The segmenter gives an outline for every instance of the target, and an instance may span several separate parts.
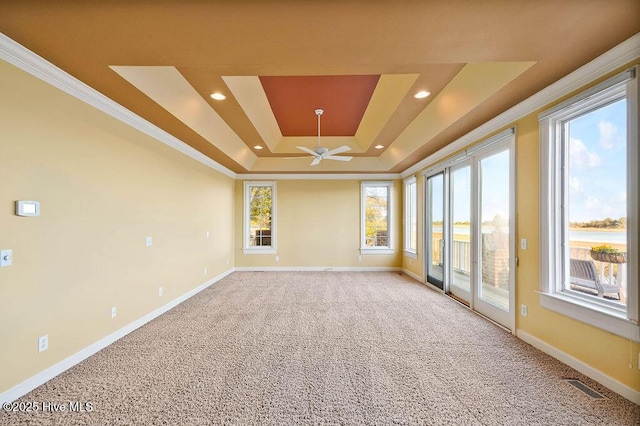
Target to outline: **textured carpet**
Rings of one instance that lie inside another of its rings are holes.
[[[68,405],[69,401],[91,403],[92,412],[0,413],[0,424],[108,424],[112,425],[189,424],[330,424],[581,425],[640,425],[640,408],[516,338],[448,298],[402,275],[391,273],[304,272],[235,273],[21,398],[18,402],[44,401]],[[594,400],[566,383],[563,378],[576,378],[605,395],[606,399]]]

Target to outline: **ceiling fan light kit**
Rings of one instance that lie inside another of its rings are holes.
[[[320,118],[324,111],[323,109],[316,109],[315,112],[318,118],[318,147],[310,148],[298,146],[297,148],[307,153],[311,154],[314,158],[310,165],[313,166],[317,165],[324,159],[342,161],[349,161],[354,157],[348,156],[340,156],[334,155],[348,151],[352,148],[346,145],[330,150],[326,147],[322,147],[320,143]]]

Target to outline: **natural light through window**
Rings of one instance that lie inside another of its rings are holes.
[[[471,208],[471,167],[467,162],[459,166],[452,168],[451,173],[450,193],[453,224],[452,261],[453,273],[451,279],[452,286],[456,286],[467,292],[471,292],[471,219],[472,215]]]
[[[563,146],[569,156],[565,168],[567,175],[564,179],[568,202],[566,209],[568,213],[565,223],[568,227],[569,265],[569,280],[564,283],[564,290],[576,291],[626,305],[626,276],[627,240],[626,232],[627,214],[627,151],[626,128],[626,99],[621,99],[564,122]]]
[[[362,212],[361,251],[380,254],[392,252],[392,238],[390,226],[391,222],[391,197],[393,185],[392,182],[366,182],[361,185],[362,202],[361,209]]]
[[[541,304],[546,307],[620,335],[640,340],[637,324],[639,304],[638,297],[638,148],[637,144],[638,120],[637,111],[638,89],[634,68],[616,76],[542,114],[540,118],[541,146],[541,255]]]
[[[480,199],[479,212],[481,268],[482,285],[480,286],[479,293],[480,298],[505,311],[509,311],[510,265],[510,243],[511,239],[509,222],[510,202],[510,153],[507,149],[482,158],[478,163],[480,177]]]
[[[405,236],[404,241],[404,249],[407,254],[414,258],[417,253],[417,184],[416,177],[412,176],[404,181],[404,198],[405,202],[404,221]]]
[[[275,197],[276,186],[275,182],[245,182],[244,187],[244,241],[243,248],[245,253],[271,253],[275,252]]]

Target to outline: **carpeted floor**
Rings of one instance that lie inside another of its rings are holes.
[[[102,425],[203,424],[313,424],[542,425],[640,425],[640,407],[628,401],[528,345],[446,297],[400,274],[390,273],[306,272],[237,272],[26,395],[18,401],[91,402],[92,412],[0,413],[0,424],[98,424]],[[564,382],[564,378],[577,378],[607,397],[596,401]]]

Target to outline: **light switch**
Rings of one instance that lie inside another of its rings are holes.
[[[20,200],[16,202],[15,214],[19,216],[40,216],[40,203],[37,201],[24,200]]]
[[[153,238],[151,237],[146,237],[145,243],[147,247],[148,247],[152,246],[153,242]]]
[[[527,240],[526,238],[522,238],[521,241],[521,249],[523,250],[527,250]]]

